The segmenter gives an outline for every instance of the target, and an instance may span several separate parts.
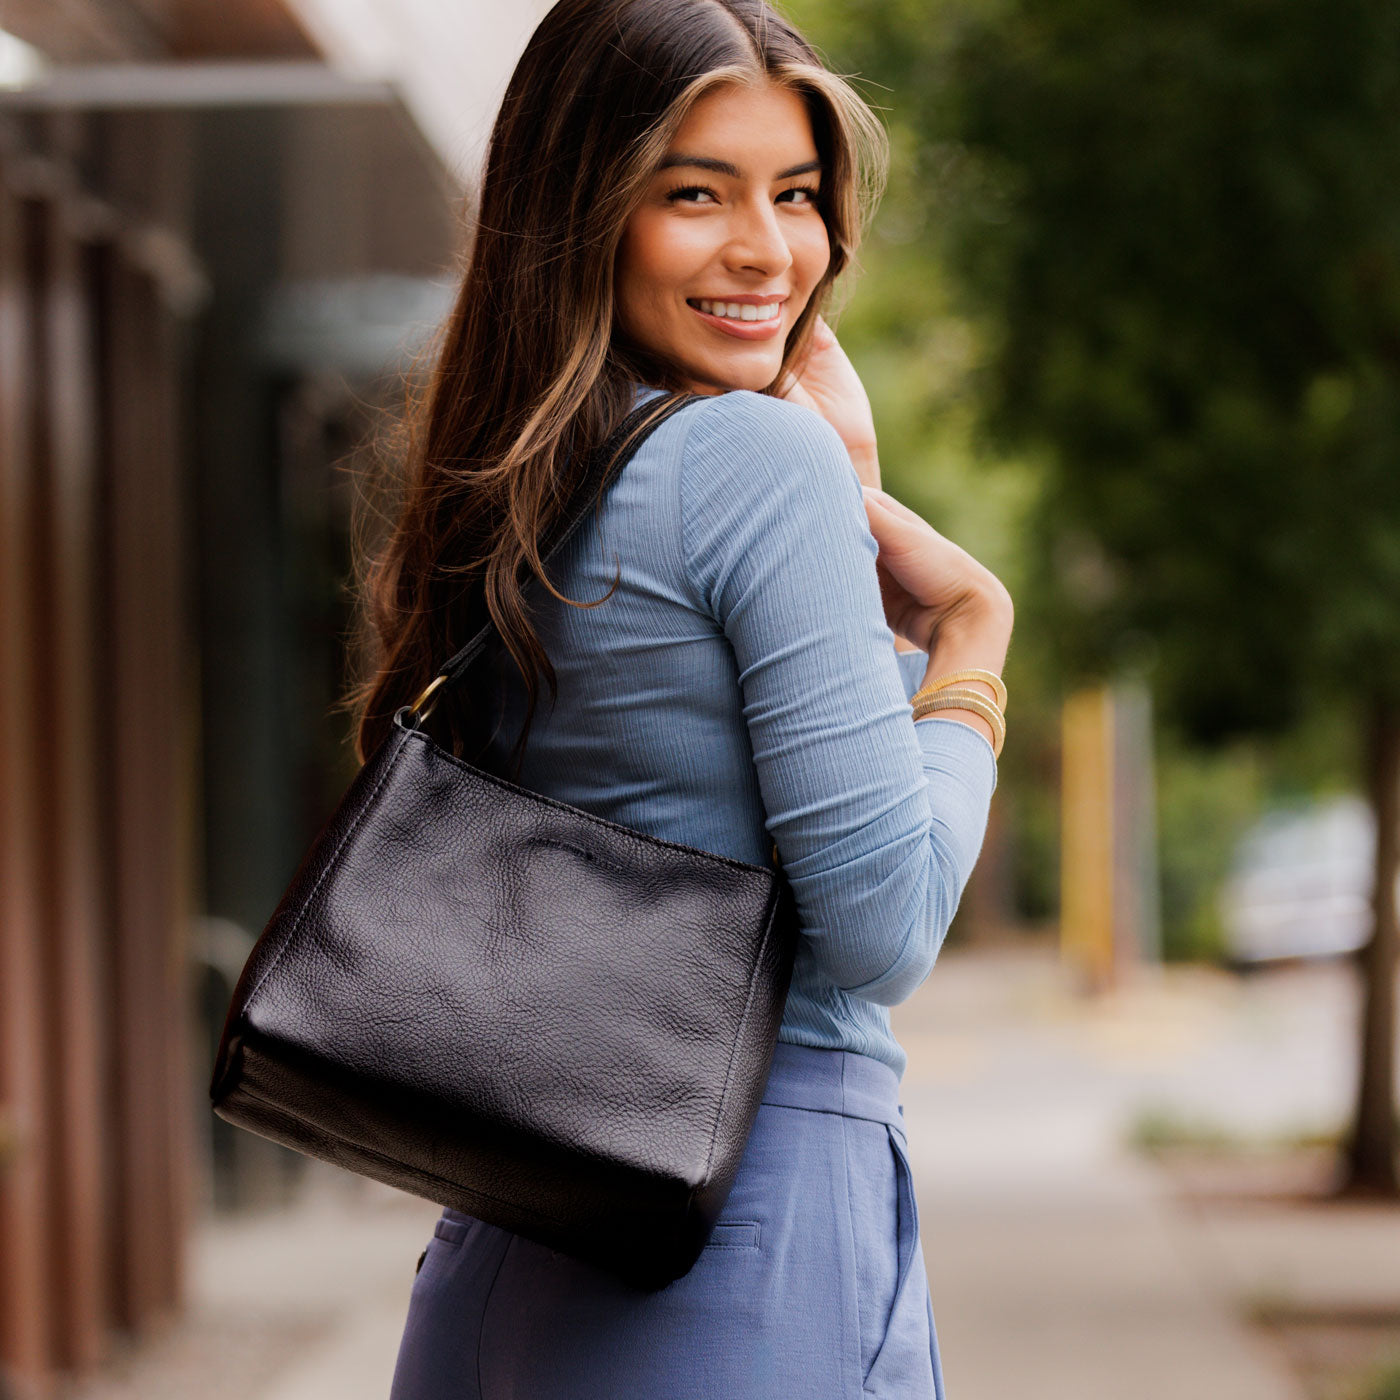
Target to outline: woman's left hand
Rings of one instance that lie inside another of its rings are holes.
[[[779,396],[809,408],[818,413],[836,429],[847,449],[862,485],[879,488],[880,480],[875,432],[869,399],[857,373],[831,329],[822,318],[818,316],[807,355],[794,374],[786,374],[778,387]]]

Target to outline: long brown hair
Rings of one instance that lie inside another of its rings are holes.
[[[376,554],[357,546],[358,604],[375,656],[373,672],[340,702],[355,717],[357,757],[362,761],[388,735],[395,709],[410,702],[490,614],[528,687],[529,708],[515,751],[517,768],[544,676],[557,697],[556,675],[530,623],[522,588],[531,576],[572,607],[600,604],[565,598],[544,575],[538,545],[574,494],[581,456],[600,445],[631,407],[632,382],[679,389],[674,369],[622,337],[614,318],[614,261],[624,227],[686,113],[700,96],[721,84],[773,83],[799,91],[807,105],[823,169],[821,206],[831,248],[830,265],[789,336],[777,382],[802,356],[837,275],[849,265],[882,186],[888,152],[883,128],[856,92],[824,66],[814,48],[764,0],[559,0],[535,30],[509,81],[490,139],[478,208],[455,305],[442,329],[431,374],[409,408],[396,467],[401,474],[392,530]],[[454,752],[461,754],[473,721],[464,683],[439,701]]]

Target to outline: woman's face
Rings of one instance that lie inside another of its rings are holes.
[[[753,88],[731,85],[707,93],[690,110],[623,232],[615,268],[617,315],[621,328],[637,343],[676,366],[691,389],[708,394],[738,389],[762,390],[777,377],[788,336],[828,265],[831,249],[818,201],[821,170],[804,99],[792,90],[770,85]]]

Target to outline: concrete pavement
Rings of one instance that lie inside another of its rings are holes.
[[[949,1400],[1158,1400],[1300,1400],[1304,1393],[1277,1348],[1246,1317],[1261,1298],[1298,1307],[1339,1301],[1400,1315],[1400,1211],[1372,1206],[1365,1217],[1335,1209],[1179,1196],[1167,1173],[1124,1146],[1130,1127],[1142,1111],[1222,1124],[1246,1135],[1325,1128],[1343,1121],[1350,1096],[1356,996],[1349,968],[1326,964],[1240,979],[1194,967],[1160,971],[1094,1003],[1079,1000],[1050,952],[1022,949],[994,952],[946,951],[924,989],[894,1012],[896,1031],[911,1055],[902,1090]],[[430,1234],[438,1207],[313,1162],[297,1208],[203,1225],[191,1258],[191,1307],[178,1324],[71,1400],[385,1400],[418,1253]]]
[[[896,1031],[910,1053],[904,1094],[931,1288],[950,1400],[971,1400],[1208,1397],[1224,1400],[1298,1400],[1304,1394],[1276,1348],[1243,1322],[1234,1281],[1208,1264],[1195,1244],[1196,1220],[1174,1199],[1166,1176],[1126,1146],[1134,1120],[1145,1110],[1263,1133],[1328,1122],[1342,1111],[1348,1084],[1348,988],[1331,967],[1247,981],[1200,969],[1159,970],[1094,1003],[1081,1001],[1051,955],[1022,950],[975,955],[946,953],[918,996],[894,1011]]]

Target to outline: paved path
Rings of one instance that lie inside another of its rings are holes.
[[[949,1400],[1299,1400],[1301,1392],[1272,1347],[1242,1321],[1241,1304],[1253,1298],[1400,1308],[1400,1211],[1376,1210],[1366,1217],[1261,1205],[1207,1210],[1177,1200],[1161,1171],[1124,1149],[1126,1131],[1144,1109],[1266,1134],[1340,1122],[1350,1094],[1356,987],[1342,964],[1237,979],[1201,969],[1172,969],[1094,1003],[1083,1002],[1043,951],[970,955],[949,949],[917,996],[893,1012],[897,1033],[911,1055],[903,1092]],[[418,1252],[431,1231],[438,1207],[313,1162],[300,1206],[250,1219],[210,1222],[198,1232],[191,1262],[191,1307],[177,1326],[72,1398],[82,1400],[385,1400]]]
[[[1335,968],[1245,981],[1195,969],[1169,970],[1093,1004],[1081,1001],[1050,957],[1023,953],[974,957],[947,953],[917,997],[894,1011],[896,1031],[911,1056],[903,1087],[930,1279],[950,1400],[1219,1397],[1223,1400],[1296,1400],[1302,1393],[1275,1350],[1241,1322],[1232,1279],[1203,1265],[1191,1214],[1171,1198],[1164,1175],[1126,1149],[1127,1132],[1144,1109],[1261,1132],[1332,1122],[1346,1098],[1349,988]]]

